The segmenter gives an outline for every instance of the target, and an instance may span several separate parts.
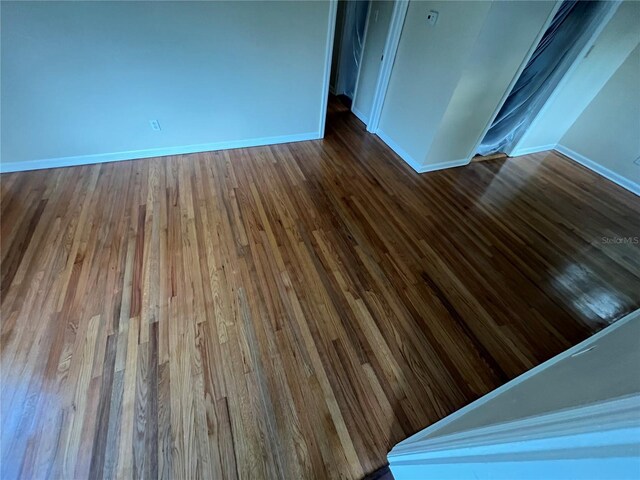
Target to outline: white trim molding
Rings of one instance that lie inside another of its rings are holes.
[[[226,142],[219,142],[176,147],[159,148],[99,154],[94,154],[36,160],[9,162],[0,162],[0,173],[4,173],[74,166],[156,157],[197,153],[210,151],[243,148],[295,142],[319,139],[323,137],[317,132],[251,139]]]
[[[514,422],[489,431],[478,430],[468,433],[478,435],[475,440],[457,441],[451,439],[449,444],[431,445],[428,453],[415,453],[399,454],[391,463],[392,473],[397,480],[432,478],[444,479],[465,478],[500,480],[547,478],[566,478],[589,480],[596,478],[616,480],[631,479],[640,468],[640,458],[637,453],[640,445],[640,394],[625,397],[529,419],[525,422]]]
[[[625,396],[572,408],[568,408],[539,415],[451,434],[425,441],[429,446],[429,450],[436,450],[440,447],[448,449],[471,449],[514,442],[518,442],[518,447],[522,447],[523,440],[530,441],[572,435],[579,435],[592,432],[595,426],[606,424],[613,427],[631,428],[635,425],[640,429],[640,394],[633,394]],[[415,452],[415,443],[402,448],[394,449],[397,455],[404,453],[410,458],[423,455]]]
[[[406,163],[414,169],[417,173],[422,173],[421,168],[422,164],[414,159],[382,130],[377,130],[376,135],[390,148]]]
[[[457,160],[436,163],[430,164],[426,164],[421,166],[420,173],[423,173],[459,167],[468,165],[471,162],[467,159],[461,159]]]
[[[574,161],[595,172],[633,193],[640,196],[640,185],[630,180],[603,166],[581,154],[565,146],[559,144],[555,146],[555,150]]]
[[[439,170],[462,166],[469,164],[469,160],[463,159],[432,164],[423,164],[417,161],[413,158],[384,132],[380,130],[375,134],[406,163],[418,173],[424,173]]]
[[[377,133],[385,97],[391,77],[392,70],[409,4],[409,0],[396,0],[393,9],[388,32],[383,53],[383,58],[378,76],[367,127],[367,131],[373,133]]]
[[[323,82],[321,104],[319,123],[319,138],[323,138],[325,130],[330,84],[333,48],[337,15],[338,0],[329,0],[329,6],[327,32],[327,41],[325,47],[325,66],[323,76]]]
[[[515,157],[527,155],[541,152],[554,150],[556,148],[556,144],[545,145],[541,146],[524,148],[520,149],[516,149],[509,153],[509,157]]]

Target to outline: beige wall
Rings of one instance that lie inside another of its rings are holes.
[[[551,14],[555,3],[534,1],[512,2],[470,1],[449,2],[412,1],[409,6],[380,121],[380,136],[417,170],[422,171],[464,163],[468,160],[476,144],[530,51],[535,45]],[[424,18],[431,9],[440,14],[436,26],[429,26]]]
[[[438,127],[437,132],[426,156],[425,164],[464,160],[475,154],[475,146],[484,134],[504,96],[509,93],[511,83],[517,80],[519,70],[523,65],[525,59],[537,46],[536,38],[544,33],[544,27],[554,8],[553,2],[534,1],[515,1],[493,2],[468,58],[455,91]]]
[[[640,46],[637,46],[598,93],[560,140],[559,144],[634,184],[636,191],[640,193],[640,161],[634,164],[634,160],[640,159]]]
[[[130,158],[163,152],[175,153],[192,149],[209,150],[228,146],[318,137],[320,133],[328,26],[330,9],[328,1],[300,2],[279,1],[267,2],[109,2],[2,2],[2,107],[2,164],[81,156],[79,161],[112,157],[114,153]],[[163,130],[153,132],[148,122],[156,118]]]

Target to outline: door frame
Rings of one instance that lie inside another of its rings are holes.
[[[330,89],[330,78],[331,74],[332,60],[337,14],[338,0],[329,0],[329,7],[327,29],[327,39],[325,47],[325,68],[323,78],[323,82],[321,103],[319,124],[318,133],[318,139],[324,138],[328,104],[328,100]]]

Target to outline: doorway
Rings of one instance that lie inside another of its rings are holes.
[[[377,133],[382,108],[409,3],[409,0],[373,0],[369,1],[339,0],[337,8],[329,89],[330,94],[328,113],[339,111],[349,111],[361,120],[369,133]]]
[[[337,10],[330,82],[330,93],[341,100],[350,108],[352,102],[355,95],[357,79],[360,68],[366,33],[367,17],[371,1],[339,0]]]

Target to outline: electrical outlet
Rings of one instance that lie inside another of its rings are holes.
[[[432,10],[428,12],[427,17],[427,23],[433,26],[436,24],[439,14],[437,11]]]
[[[150,120],[149,122],[152,129],[152,130],[157,131],[161,131],[161,127],[159,121],[157,120]]]

